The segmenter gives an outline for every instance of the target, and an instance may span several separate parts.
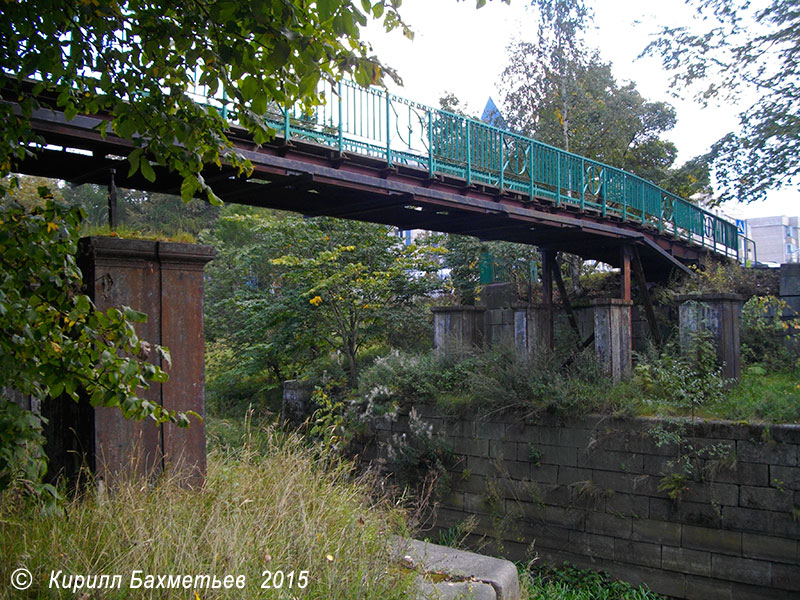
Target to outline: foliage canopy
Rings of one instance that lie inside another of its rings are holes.
[[[395,10],[401,0],[320,0],[312,4],[303,0],[209,1],[113,1],[100,3],[75,0],[57,3],[33,0],[5,3],[0,21],[0,91],[20,104],[18,114],[11,104],[0,104],[0,119],[5,124],[0,139],[0,175],[8,174],[36,140],[30,121],[33,111],[52,98],[70,120],[78,114],[108,113],[107,128],[136,146],[129,156],[132,172],[140,171],[149,181],[155,178],[153,163],[167,167],[182,176],[181,196],[187,200],[203,190],[213,202],[217,199],[201,175],[203,164],[227,162],[247,173],[251,168],[249,161],[234,150],[227,134],[229,122],[222,110],[202,105],[193,93],[197,85],[208,95],[225,99],[226,107],[260,144],[272,135],[263,118],[268,102],[286,106],[301,102],[308,107],[321,101],[316,85],[321,78],[334,79],[349,73],[359,84],[381,83],[385,70],[361,39],[359,29],[370,18],[381,19],[386,29],[402,28],[407,37],[412,35]]]
[[[642,53],[660,57],[665,68],[673,73],[672,82],[678,88],[693,89],[697,100],[705,106],[712,102],[744,101],[749,105],[739,116],[739,131],[729,133],[715,143],[711,152],[721,193],[720,200],[754,201],[763,199],[767,191],[795,182],[800,171],[800,163],[797,159],[800,136],[800,109],[796,100],[800,91],[800,13],[797,0],[768,0],[760,2],[731,2],[727,0],[686,0],[697,12],[695,21],[689,26],[663,27],[658,36]]]
[[[206,291],[207,335],[212,342],[219,342],[228,352],[227,365],[246,378],[253,378],[266,371],[266,379],[274,384],[303,375],[308,366],[332,352],[339,352],[345,361],[351,383],[358,377],[358,354],[363,348],[384,339],[394,331],[407,326],[416,300],[441,284],[433,274],[438,266],[425,247],[407,246],[386,226],[327,218],[305,219],[299,216],[226,207],[213,232],[205,241],[214,242],[219,256],[208,268],[209,282]]]
[[[631,82],[619,84],[612,73],[611,65],[602,61],[596,51],[586,48],[581,41],[581,33],[588,25],[589,16],[582,3],[576,2],[570,17],[542,10],[539,19],[539,37],[536,42],[516,40],[509,47],[509,61],[503,73],[505,105],[512,108],[505,117],[511,128],[546,143],[632,172],[688,199],[695,193],[710,193],[709,173],[704,157],[697,157],[679,169],[671,168],[678,152],[674,144],[660,137],[677,123],[675,109],[667,103],[646,101]],[[568,44],[567,35],[577,36]]]

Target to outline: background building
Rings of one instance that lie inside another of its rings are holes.
[[[794,262],[800,262],[800,217],[773,216],[747,219],[746,224],[749,237],[756,243],[757,251],[758,262],[783,264]]]

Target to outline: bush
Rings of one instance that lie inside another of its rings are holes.
[[[784,316],[791,312],[785,302],[774,296],[753,296],[742,307],[740,327],[743,361],[750,364],[760,363],[769,370],[792,370],[798,357],[789,345],[791,329],[800,326],[800,320],[796,315]]]
[[[662,353],[651,347],[647,353],[639,356],[639,361],[634,370],[632,385],[640,394],[640,400],[660,412],[664,411],[668,414],[689,414],[694,417],[697,410],[719,401],[723,398],[727,382],[721,376],[714,345],[710,332],[701,329],[694,337],[689,355],[682,356],[673,341]]]
[[[66,208],[55,203],[46,186],[38,189],[43,205],[26,206],[5,197],[0,203],[0,380],[2,386],[36,402],[75,402],[88,400],[92,406],[116,407],[127,418],[152,418],[159,422],[173,421],[185,427],[190,423],[187,414],[171,411],[136,394],[150,384],[166,381],[167,375],[155,362],[169,362],[168,350],[138,338],[134,324],[146,321],[147,316],[124,306],[100,312],[82,290],[82,275],[76,263],[78,232],[83,213],[79,208]],[[51,499],[55,489],[41,482],[46,470],[45,454],[35,447],[42,442],[39,415],[18,408],[3,392],[0,400],[0,489],[10,486]]]
[[[597,388],[607,383],[601,371],[589,352],[584,352],[566,368],[555,358],[536,360],[520,354],[513,344],[501,344],[486,351],[447,354],[435,351],[418,354],[395,352],[386,357],[376,360],[372,367],[362,373],[359,397],[365,398],[382,389],[381,401],[409,407],[419,403],[436,403],[443,411],[458,411],[466,404],[479,410],[520,408],[535,411],[545,410],[562,414],[607,410],[606,395],[597,393]]]

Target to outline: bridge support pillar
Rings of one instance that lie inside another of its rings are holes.
[[[594,336],[595,354],[604,371],[615,381],[619,380],[630,375],[632,366],[632,347],[631,314],[632,302],[621,299],[598,299],[591,302],[594,310]]]
[[[722,376],[729,381],[738,380],[741,376],[739,319],[743,298],[737,294],[727,293],[717,293],[715,294],[692,294],[679,296],[679,333],[681,350],[684,355],[690,356],[695,353],[696,334],[700,331],[707,331],[711,333],[716,350],[716,356],[722,370]]]
[[[621,284],[620,295],[622,300],[627,301],[632,301],[631,286],[631,265],[633,254],[633,247],[629,245],[624,245],[621,249]]]
[[[171,410],[204,413],[203,274],[204,265],[213,258],[213,247],[200,245],[102,237],[89,237],[80,239],[78,263],[83,273],[87,293],[100,311],[123,304],[149,315],[146,323],[137,324],[137,333],[145,340],[168,347],[172,357],[172,366],[162,365],[170,379],[163,384],[153,384],[142,393],[144,397]],[[169,423],[157,427],[152,420],[127,421],[116,407],[93,407],[86,401],[78,402],[50,402],[43,405],[43,413],[50,421],[45,432],[48,440],[47,450],[53,469],[71,479],[79,474],[75,471],[84,459],[97,477],[109,483],[118,478],[131,475],[145,477],[156,475],[164,470],[179,476],[184,483],[192,487],[202,485],[205,477],[206,459],[204,423],[192,417],[188,430]]]
[[[514,338],[518,351],[522,354],[526,354],[536,359],[548,355],[551,351],[552,329],[552,308],[542,304],[535,305],[519,305],[514,307]]]
[[[432,308],[434,319],[434,348],[445,353],[456,353],[482,346],[484,341],[484,314],[487,308],[476,306],[444,306]]]
[[[549,350],[553,350],[553,268],[559,268],[556,262],[556,253],[552,250],[544,248],[540,248],[542,267],[542,306],[544,314],[542,318],[547,318],[548,324],[545,332],[547,347]]]

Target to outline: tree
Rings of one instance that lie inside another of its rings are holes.
[[[767,191],[795,183],[800,170],[800,163],[797,158],[800,147],[800,109],[796,100],[800,92],[800,7],[797,0],[774,0],[756,3],[721,0],[686,0],[697,9],[697,19],[688,27],[663,27],[655,40],[645,48],[643,55],[660,56],[663,66],[674,74],[672,80],[676,88],[694,90],[696,99],[705,107],[712,101],[728,102],[755,96],[755,100],[739,114],[739,130],[725,135],[712,146],[711,155],[720,192],[720,201],[737,200],[750,202],[763,199]]]
[[[590,13],[582,0],[532,0],[531,4],[538,12],[537,45],[527,45],[524,49],[531,53],[533,64],[517,65],[523,68],[523,79],[529,81],[536,79],[541,86],[523,88],[527,101],[519,103],[524,106],[533,106],[542,101],[543,97],[552,86],[558,90],[558,116],[561,127],[563,148],[570,152],[570,126],[573,105],[571,101],[575,96],[572,92],[579,67],[585,54],[583,35],[591,17]],[[503,77],[512,75],[507,69]],[[512,52],[512,56],[519,53]]]
[[[62,2],[24,1],[4,3],[0,25],[0,119],[0,177],[6,177],[39,141],[31,125],[32,114],[38,107],[56,105],[69,121],[79,114],[105,114],[103,135],[110,130],[135,145],[128,157],[132,170],[153,182],[157,163],[181,176],[181,197],[188,201],[202,191],[212,203],[219,201],[202,176],[203,165],[228,163],[244,174],[252,170],[248,160],[236,152],[228,136],[231,114],[259,145],[273,135],[264,117],[268,105],[310,107],[322,101],[316,83],[350,74],[360,84],[380,83],[386,71],[359,36],[368,18],[382,19],[387,31],[399,27],[410,37],[396,10],[401,0],[316,0],[252,0],[108,1],[67,0]],[[146,345],[136,337],[132,322],[144,316],[124,308],[99,313],[77,288],[80,278],[73,256],[80,211],[63,211],[53,204],[27,211],[15,202],[3,207],[0,241],[3,245],[0,295],[0,372],[5,384],[43,400],[57,398],[62,392],[75,399],[82,386],[93,403],[120,407],[126,416],[172,418],[184,423],[187,416],[169,413],[136,396],[136,387],[164,375],[157,367],[134,357],[145,352]],[[32,455],[17,451],[36,419],[3,400],[0,435],[3,476],[14,478],[18,474],[7,460]],[[8,184],[0,183],[0,198],[19,183],[17,177]],[[216,100],[213,106],[200,102],[194,92]],[[27,469],[33,481],[40,468]]]
[[[266,370],[273,384],[301,375],[312,362],[332,351],[339,351],[346,361],[350,382],[355,385],[358,375],[358,353],[365,346],[385,338],[390,331],[401,326],[405,308],[440,285],[434,274],[438,265],[427,256],[428,248],[406,245],[386,226],[323,218],[306,219],[293,215],[237,209],[227,209],[215,227],[213,239],[219,256],[209,268],[207,313],[209,341],[219,340],[232,350],[230,363],[249,377],[257,377]]]
[[[675,110],[666,102],[647,102],[630,82],[620,86],[613,76],[610,64],[602,62],[596,53],[580,59],[571,69],[574,74],[569,87],[565,88],[558,80],[551,80],[546,72],[535,73],[536,45],[529,42],[518,41],[512,44],[509,64],[504,72],[505,103],[509,108],[506,118],[512,128],[541,141],[637,174],[658,184],[664,181],[677,153],[675,145],[659,137],[674,126],[676,119]],[[570,115],[568,127],[564,123],[563,108],[565,104],[569,106]],[[569,97],[566,101],[561,97],[565,90]]]
[[[10,172],[36,139],[30,124],[32,111],[52,98],[70,120],[80,113],[108,113],[107,129],[136,144],[129,157],[132,172],[140,171],[149,181],[155,179],[154,162],[178,173],[183,179],[181,194],[186,201],[202,190],[212,202],[218,200],[201,175],[204,164],[228,162],[244,173],[252,170],[249,161],[235,151],[227,133],[230,124],[227,110],[262,144],[272,135],[263,117],[270,102],[287,107],[299,102],[307,108],[322,101],[316,86],[320,79],[332,80],[349,73],[360,84],[380,83],[387,70],[371,55],[358,30],[370,17],[382,20],[387,31],[399,27],[411,38],[411,33],[395,11],[401,0],[322,0],[312,3],[301,0],[259,0],[244,3],[232,0],[129,1],[89,2],[74,0],[55,3],[35,0],[5,3],[0,24],[0,92],[20,104],[18,113],[10,103],[0,103],[0,119],[4,124],[0,141],[0,177]],[[202,104],[191,94],[197,88],[224,103],[227,111]]]

